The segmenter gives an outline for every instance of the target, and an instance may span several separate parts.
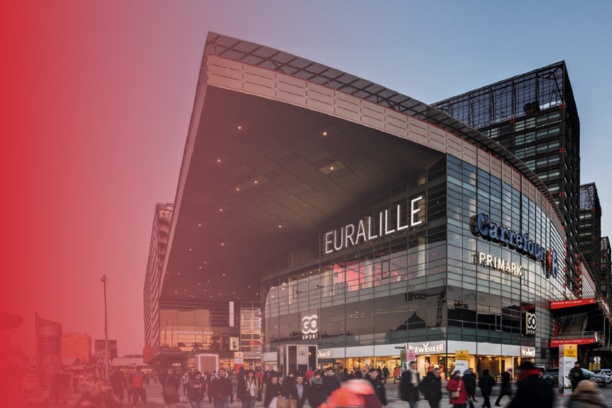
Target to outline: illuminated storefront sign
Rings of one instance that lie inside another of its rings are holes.
[[[500,243],[514,249],[518,252],[526,255],[546,265],[549,273],[555,278],[557,277],[557,256],[556,251],[552,248],[548,251],[532,241],[527,233],[521,234],[489,221],[488,215],[483,214],[476,215],[476,233],[486,238]]]
[[[318,354],[318,358],[331,358],[332,354],[332,352],[333,351],[329,350],[318,349],[317,354]]]
[[[536,351],[535,347],[521,347],[521,357],[536,357]]]
[[[528,336],[535,336],[537,327],[537,322],[536,315],[534,311],[525,310],[523,313],[523,335]]]
[[[474,262],[479,265],[502,271],[509,274],[522,277],[524,273],[521,266],[509,261],[499,258],[481,252],[474,255]]]
[[[341,228],[328,232],[324,234],[324,250],[326,255],[365,242],[374,240],[422,224],[422,221],[417,221],[417,214],[422,210],[417,207],[419,201],[423,199],[423,195],[410,201],[410,205],[407,222],[403,225],[401,214],[402,205],[398,204],[396,210],[396,223],[389,223],[389,210],[380,211],[378,218],[378,229],[374,225],[376,220],[372,217],[367,217],[359,221],[357,225],[353,224],[349,224]]]
[[[432,343],[429,342],[425,343],[408,343],[408,350],[414,350],[416,355],[423,354],[437,354],[444,353],[445,347],[445,342],[440,342]]]
[[[318,332],[319,328],[318,321],[318,314],[313,314],[311,315],[307,315],[302,317],[301,324],[302,340],[314,339],[318,338]]]

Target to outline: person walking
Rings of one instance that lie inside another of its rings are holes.
[[[254,370],[249,370],[245,372],[243,378],[239,382],[237,393],[237,397],[241,400],[242,404],[242,408],[254,408],[256,401],[260,399],[260,387],[258,379],[255,374]]]
[[[422,381],[420,386],[420,390],[424,397],[424,399],[428,401],[430,408],[439,408],[439,405],[442,398],[442,393],[441,372],[439,368],[434,368],[432,371],[428,372],[424,379]]]
[[[162,386],[162,394],[165,404],[165,408],[176,408],[176,404],[180,401],[180,396],[179,392],[181,384],[181,379],[178,374],[171,369],[168,369],[166,373],[163,373],[160,377],[160,383]]]
[[[209,391],[209,394],[212,394],[213,399],[215,408],[228,408],[229,403],[233,403],[233,389],[231,381],[230,376],[228,376],[224,368],[219,368],[218,372],[212,380]]]
[[[323,381],[321,373],[317,371],[314,375],[310,381],[310,385],[308,397],[308,401],[311,408],[317,408],[326,401],[326,397],[323,388]]]
[[[409,364],[409,369],[403,372],[401,376],[400,384],[399,389],[400,399],[409,403],[410,408],[416,408],[416,405],[419,400],[419,388],[421,379],[419,374],[416,369],[416,362],[412,360]]]
[[[61,369],[52,377],[50,385],[55,401],[55,405],[59,405],[59,400],[61,399],[63,406],[67,405],[66,392],[70,387],[70,383],[69,377],[65,374],[63,369]]]
[[[181,383],[183,390],[183,395],[187,400],[187,395],[190,388],[190,381],[191,379],[189,374],[186,370],[182,375],[181,379]]]
[[[264,385],[268,385],[271,381],[272,377],[274,377],[274,373],[275,374],[273,369],[270,365],[268,368],[268,369],[264,375]]]
[[[463,408],[466,403],[468,399],[468,395],[465,389],[464,383],[462,379],[460,370],[455,370],[448,382],[446,388],[449,392],[449,401],[453,408]]]
[[[330,396],[332,392],[341,387],[341,385],[339,380],[335,374],[332,367],[328,367],[325,372],[325,375],[322,380],[323,384],[323,391],[326,398]]]
[[[308,399],[309,391],[309,383],[305,379],[304,375],[299,375],[295,377],[295,381],[292,392],[296,399],[296,408],[303,408],[305,404]]]
[[[213,403],[212,394],[210,391],[210,387],[212,382],[212,380],[215,376],[215,371],[211,371],[207,374],[206,379],[206,385],[209,404],[211,404]]]
[[[582,370],[580,362],[576,362],[573,368],[570,370],[569,374],[572,390],[573,391],[575,390],[577,386],[581,381],[585,380],[585,376],[583,371]]]
[[[385,364],[382,371],[383,372],[383,376],[382,381],[386,384],[388,380],[388,378],[390,374],[389,370]]]
[[[77,393],[78,391],[79,380],[79,376],[75,374],[73,377],[72,381],[72,385],[74,389],[74,392]]]
[[[100,378],[95,383],[91,390],[84,393],[74,407],[81,408],[95,408],[99,407],[112,408],[122,408],[123,404],[119,400],[112,390],[112,386],[110,381],[106,379]]]
[[[132,380],[132,374],[130,370],[127,370],[124,376],[125,380],[125,388],[127,395],[127,400],[128,402],[132,400],[133,391]]]
[[[598,386],[595,382],[588,380],[584,380],[579,382],[574,392],[570,397],[566,407],[570,408],[607,408],[607,404]]]
[[[388,405],[388,401],[386,395],[386,390],[381,377],[378,370],[370,369],[366,375],[366,379],[371,385],[374,390],[374,392],[380,403],[383,408],[384,408]]]
[[[257,368],[256,373],[256,377],[258,381],[259,387],[259,392],[260,398],[259,396],[258,400],[261,400],[261,395],[263,394],[264,378],[264,374],[262,369],[261,368]]]
[[[496,401],[495,406],[501,406],[500,403],[501,399],[506,395],[512,400],[512,387],[511,383],[512,377],[512,370],[513,369],[509,368],[502,374],[501,379],[502,383],[501,386],[500,393]]]
[[[541,373],[531,362],[527,361],[522,363],[519,367],[518,380],[518,386],[516,394],[508,406],[508,408],[553,408],[555,404],[555,395],[551,386],[545,380],[541,378]]]
[[[283,390],[283,395],[286,400],[287,408],[296,408],[297,400],[297,396],[294,392],[295,377],[293,372],[290,372],[287,377],[283,380],[282,384]]]
[[[203,408],[204,404],[204,391],[206,386],[205,381],[203,377],[201,372],[195,371],[193,374],[193,378],[190,379],[189,388],[188,395],[187,393],[188,400],[192,408]]]
[[[124,388],[128,387],[126,381],[125,376],[122,371],[118,368],[116,368],[114,373],[110,376],[110,380],[112,387],[113,392],[118,398],[122,402],[124,398]]]
[[[359,366],[355,372],[355,378],[358,379],[363,379],[363,373],[360,367]]]
[[[466,391],[468,395],[468,403],[470,407],[473,408],[473,402],[478,402],[475,398],[476,386],[476,378],[474,374],[471,369],[466,369],[463,374],[463,380]]]
[[[279,384],[277,376],[273,376],[266,385],[265,390],[265,397],[263,403],[264,408],[276,408],[278,403],[278,399],[281,398],[282,400],[283,392],[283,388],[281,384]]]
[[[132,393],[132,397],[133,407],[136,407],[136,404],[140,398],[144,405],[147,406],[147,401],[146,392],[144,388],[144,375],[142,372],[141,367],[137,367],[136,372],[132,374],[131,378],[132,388],[133,386]]]
[[[311,366],[310,368],[309,366],[309,370],[305,373],[306,380],[309,382],[310,382],[315,373]]]
[[[491,408],[490,397],[493,388],[496,384],[495,379],[489,374],[489,370],[485,369],[480,377],[478,381],[478,386],[481,390],[481,393],[484,399],[483,408]]]

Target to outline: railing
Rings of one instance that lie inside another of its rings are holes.
[[[552,338],[557,339],[564,339],[585,338],[592,338],[597,336],[597,338],[600,342],[603,338],[602,334],[601,332],[593,331],[572,331],[568,332],[564,332],[564,333],[554,337]]]

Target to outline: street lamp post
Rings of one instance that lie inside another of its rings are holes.
[[[104,301],[105,321],[104,325],[105,335],[105,377],[107,380],[109,377],[109,357],[108,334],[107,311],[106,288],[107,282],[107,278],[104,274],[101,280],[103,282],[104,290]]]

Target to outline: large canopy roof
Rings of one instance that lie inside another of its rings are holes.
[[[210,33],[206,45],[179,181],[162,284],[162,301],[199,301],[258,300],[260,268],[264,261],[315,232],[334,220],[424,170],[445,154],[418,143],[343,118],[272,99],[211,85],[206,58],[221,58],[225,61],[238,61],[282,73],[349,94],[431,124],[460,138],[514,167],[554,203],[549,192],[536,175],[504,148],[464,124],[425,104],[360,78],[287,53],[245,41]],[[215,67],[226,72],[229,68]]]

